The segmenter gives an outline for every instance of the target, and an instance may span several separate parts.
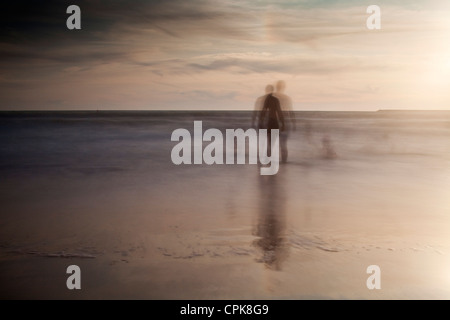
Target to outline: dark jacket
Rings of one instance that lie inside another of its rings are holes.
[[[268,94],[264,102],[263,108],[262,108],[259,121],[259,127],[267,129],[280,129],[280,123],[283,131],[284,128],[284,118],[281,109],[279,100],[271,94]]]

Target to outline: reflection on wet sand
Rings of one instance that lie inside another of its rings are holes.
[[[258,261],[264,263],[267,268],[275,270],[281,270],[282,266],[282,262],[287,258],[288,249],[285,232],[286,226],[285,219],[286,215],[285,208],[285,195],[283,181],[283,176],[280,171],[277,175],[269,176],[258,176],[259,195],[258,214],[255,236],[260,237],[254,243],[261,251],[261,255]]]

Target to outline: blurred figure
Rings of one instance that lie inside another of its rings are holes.
[[[259,123],[260,114],[264,105],[265,100],[269,94],[273,92],[273,86],[269,84],[269,85],[266,86],[265,90],[265,94],[257,98],[256,103],[255,101],[254,111],[252,117],[252,127],[258,129],[257,126]]]
[[[259,112],[258,127],[262,129],[267,129],[267,155],[270,156],[271,152],[272,130],[277,128],[282,133],[285,129],[285,123],[279,100],[273,94],[274,88],[271,84],[266,87],[266,93],[261,111]]]
[[[259,206],[259,211],[255,235],[259,238],[253,243],[262,251],[262,256],[258,261],[263,262],[268,269],[281,270],[282,262],[286,259],[288,251],[288,247],[286,239],[285,228],[285,194],[283,189],[283,185],[280,180],[282,177],[279,172],[277,175],[269,176],[259,176],[260,197]]]
[[[337,158],[337,155],[332,145],[330,137],[327,135],[325,135],[322,139],[322,147],[323,157],[326,159],[333,159]]]
[[[295,116],[293,111],[292,102],[291,98],[284,93],[286,85],[283,80],[279,80],[276,84],[276,91],[273,95],[280,101],[280,105],[285,121],[285,130],[280,133],[280,140],[281,162],[287,162],[288,154],[287,142],[289,133],[291,130],[295,130],[296,128]]]

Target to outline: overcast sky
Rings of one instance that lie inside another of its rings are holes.
[[[256,98],[264,93],[264,87],[279,80],[286,81],[286,92],[292,99],[295,110],[450,109],[450,0],[362,1],[351,0],[311,1],[230,1],[226,0],[200,1],[116,1],[112,0],[70,1],[57,0],[31,1],[2,1],[0,12],[0,110],[41,109],[75,110],[94,109],[143,109],[148,110],[187,109],[252,109]],[[366,29],[367,7],[375,3],[381,7],[381,30]],[[81,30],[66,29],[67,7],[76,3],[81,9]]]

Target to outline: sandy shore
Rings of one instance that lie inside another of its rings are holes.
[[[276,177],[259,177],[253,168],[226,168],[214,173],[207,182],[201,176],[168,187],[161,181],[158,189],[153,185],[139,188],[127,187],[127,177],[122,174],[112,174],[104,181],[72,176],[61,179],[37,178],[23,182],[3,193],[4,211],[2,215],[0,273],[2,298],[173,299],[306,299],[311,298],[342,299],[410,299],[450,299],[448,268],[450,264],[448,229],[450,225],[442,192],[430,189],[434,184],[409,185],[397,177],[378,179],[385,187],[381,188],[373,176],[370,184],[354,184],[351,177],[337,170],[338,163],[315,168],[304,164],[286,164]],[[70,291],[65,287],[66,267],[72,264],[80,266],[82,273],[82,290]],[[379,265],[382,273],[382,290],[367,290],[368,265]],[[11,201],[23,194],[29,194],[29,202]],[[325,188],[320,182],[323,174],[329,182]],[[403,192],[392,195],[392,188]],[[427,192],[434,197],[423,198]],[[354,191],[359,197],[352,197]]]
[[[0,299],[341,299],[450,299],[450,205],[449,144],[439,144],[437,137],[412,136],[398,134],[363,136],[330,133],[339,157],[332,160],[322,159],[320,151],[299,136],[290,137],[290,159],[275,176],[260,176],[257,165],[213,166],[175,166],[167,159],[173,144],[163,134],[159,145],[145,135],[139,143],[134,138],[148,128],[130,132],[128,141],[115,126],[104,140],[73,138],[76,143],[55,145],[52,140],[45,140],[53,158],[36,158],[37,164],[28,165],[28,158],[13,156],[22,166],[5,171],[0,186],[1,217],[0,232]],[[74,264],[81,268],[81,290],[68,290],[66,268]],[[366,268],[377,264],[381,270],[381,290],[368,290]],[[62,153],[61,165],[43,166]],[[312,140],[320,141],[322,135],[313,133]],[[62,130],[63,141],[72,139]]]

